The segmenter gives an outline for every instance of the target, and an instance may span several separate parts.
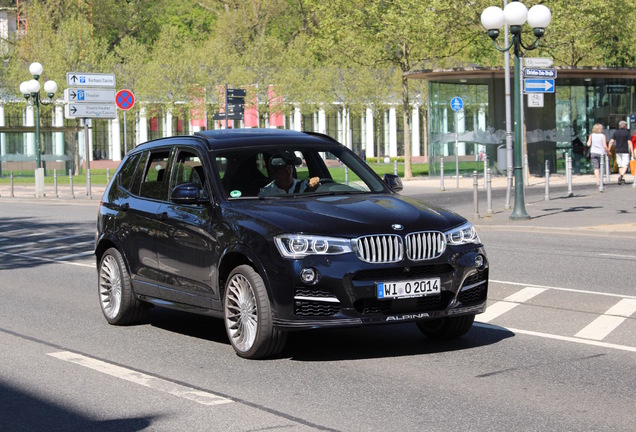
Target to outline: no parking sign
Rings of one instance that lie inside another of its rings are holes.
[[[133,94],[130,90],[124,89],[119,91],[116,95],[115,101],[118,108],[122,109],[122,110],[126,111],[132,108],[136,99]]]

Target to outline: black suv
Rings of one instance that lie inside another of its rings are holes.
[[[95,251],[98,269],[98,289],[101,308],[109,324],[126,325],[141,322],[152,305],[212,315],[224,319],[229,340],[240,357],[252,358],[275,356],[283,349],[288,331],[306,329],[414,322],[425,335],[437,338],[460,337],[471,328],[476,314],[485,311],[488,285],[488,264],[485,251],[472,225],[453,212],[399,195],[402,186],[398,176],[386,175],[383,181],[351,151],[326,135],[271,129],[236,129],[205,132],[150,141],[128,153],[104,193],[98,216]]]

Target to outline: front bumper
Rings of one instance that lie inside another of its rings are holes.
[[[430,320],[454,316],[476,314],[485,312],[488,287],[488,263],[483,248],[474,246],[446,252],[440,259],[422,262],[405,262],[381,265],[363,263],[352,255],[318,259],[288,260],[289,265],[284,276],[280,274],[275,278],[278,282],[271,284],[274,307],[274,325],[285,330],[295,330],[319,328],[350,327]],[[439,277],[441,282],[441,293],[437,295],[403,299],[378,299],[376,283],[387,281],[403,281]],[[298,275],[303,268],[312,268],[320,276],[315,284],[304,284]],[[481,267],[474,266],[477,254],[484,258]]]

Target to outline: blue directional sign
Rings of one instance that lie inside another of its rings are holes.
[[[459,97],[454,97],[451,101],[451,103],[450,104],[452,109],[456,112],[462,110],[463,106],[463,100]]]
[[[555,93],[555,79],[524,79],[524,93]]]

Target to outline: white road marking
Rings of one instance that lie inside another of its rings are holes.
[[[632,299],[623,299],[609,309],[602,315],[597,318],[575,335],[575,337],[597,340],[602,340],[607,336],[635,312],[636,312],[636,300]]]
[[[490,279],[489,282],[496,283],[518,286],[544,288],[548,290],[554,290],[587,294],[606,296],[613,297],[617,297],[629,299],[636,299],[636,296],[632,295],[618,294],[609,293],[601,291],[593,291],[576,289],[557,287],[531,284],[497,280]]]
[[[0,251],[0,255],[14,256],[17,257],[26,258],[34,260],[47,262],[52,263],[71,265],[86,267],[90,267],[94,268],[96,264],[88,264],[69,261],[62,261],[58,259],[45,258],[32,256],[16,253],[9,253]]]
[[[72,363],[121,379],[143,386],[202,404],[210,406],[234,402],[232,400],[207,392],[199,390],[129,369],[74,353],[66,351],[60,352],[48,353],[49,356]]]
[[[495,303],[489,306],[484,313],[480,314],[477,318],[479,322],[487,323],[518,306],[519,305],[546,291],[544,288],[527,287],[509,296],[503,300]]]
[[[45,249],[36,249],[26,252],[22,252],[23,255],[30,255],[44,252],[48,252],[58,250],[73,248],[95,244],[93,241],[88,241],[84,242],[71,244],[64,244],[59,246],[53,247],[48,247]],[[62,259],[61,257],[57,259]]]
[[[539,337],[576,343],[613,349],[631,352],[636,352],[636,347],[608,343],[573,337],[564,336],[545,333],[531,331],[511,328],[500,327],[488,324],[474,323],[475,326],[499,330],[504,329],[517,334],[522,334]]]

